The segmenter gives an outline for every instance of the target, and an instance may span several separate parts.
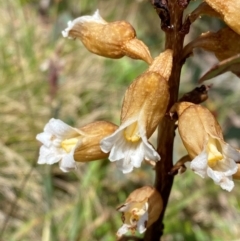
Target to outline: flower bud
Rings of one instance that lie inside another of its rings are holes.
[[[64,37],[77,38],[81,40],[84,45],[89,51],[98,55],[110,58],[117,59],[123,57],[125,55],[134,59],[141,59],[149,64],[152,62],[152,58],[148,48],[144,43],[136,38],[136,33],[133,27],[128,22],[122,21],[111,22],[109,23],[104,20],[100,15],[98,9],[93,16],[83,16],[76,19],[68,23],[68,27],[62,33]]]
[[[76,165],[75,161],[76,162],[86,162],[105,158],[109,155],[101,151],[99,143],[101,139],[110,134],[114,132],[117,128],[117,126],[109,122],[101,121],[91,123],[79,129],[71,127],[60,120],[56,119],[51,119],[44,128],[44,132],[37,135],[36,139],[43,144],[40,149],[40,155],[38,160],[38,164],[53,164],[60,161],[60,169],[65,172],[69,171],[71,169],[75,169]]]
[[[163,208],[163,204],[161,196],[158,191],[154,188],[149,186],[144,186],[144,187],[137,189],[130,194],[123,205],[120,206],[116,209],[122,213],[122,218],[123,224],[121,228],[117,231],[117,236],[120,237],[127,232],[130,231],[134,234],[137,229],[139,233],[145,232],[148,227],[149,227],[157,220],[161,213]]]
[[[215,11],[219,13],[221,17],[228,26],[233,29],[236,33],[240,34],[240,23],[239,19],[240,7],[240,3],[239,1],[227,0],[205,0],[209,6],[213,8]]]
[[[130,85],[125,94],[121,114],[121,125],[113,134],[105,138],[101,142],[101,147],[104,152],[110,152],[109,159],[111,161],[117,161],[117,166],[125,173],[131,172],[134,167],[140,167],[143,160],[149,160],[156,161],[160,160],[160,156],[154,149],[148,140],[155,130],[160,121],[165,115],[169,99],[169,89],[167,81],[170,75],[172,66],[172,50],[166,50],[165,52],[155,59],[146,72],[141,75]],[[161,66],[157,63],[161,62]]]
[[[187,151],[192,161],[190,166],[192,170],[203,178],[207,175],[214,180],[215,183],[219,185],[224,189],[230,191],[234,188],[234,184],[232,180],[232,175],[237,172],[237,168],[236,161],[240,160],[240,153],[228,144],[224,142],[221,128],[215,118],[208,109],[205,108],[200,105],[196,105],[188,102],[178,102],[170,110],[178,112],[178,128],[180,136]]]

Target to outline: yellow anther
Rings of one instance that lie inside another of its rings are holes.
[[[75,138],[70,138],[72,139],[67,139],[61,142],[61,147],[68,153],[75,147],[79,139]]]
[[[127,127],[124,131],[124,136],[128,141],[135,142],[139,141],[140,137],[139,132],[138,124],[139,123],[135,122],[134,123]]]
[[[208,164],[210,167],[214,167],[217,163],[219,161],[223,159],[223,155],[222,154],[217,148],[216,144],[216,140],[210,138],[207,146],[208,158]]]

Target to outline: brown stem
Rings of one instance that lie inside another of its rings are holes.
[[[159,127],[158,138],[158,147],[157,149],[161,157],[161,161],[157,163],[156,168],[156,173],[155,186],[162,196],[163,200],[163,210],[159,218],[151,227],[147,229],[144,239],[144,241],[159,241],[163,233],[163,219],[166,207],[167,207],[168,201],[172,186],[174,177],[168,174],[172,168],[173,164],[172,160],[173,154],[173,145],[175,133],[175,125],[173,121],[166,117],[162,122]],[[183,63],[181,60],[182,51],[183,47],[183,42],[185,34],[181,31],[182,29],[182,24],[183,8],[180,8],[176,0],[168,0],[168,6],[170,17],[172,27],[166,32],[166,40],[165,49],[173,49],[173,64],[172,73],[169,81],[170,95],[170,99],[168,109],[169,110],[173,104],[177,101],[181,70]]]

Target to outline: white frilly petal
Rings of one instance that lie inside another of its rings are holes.
[[[133,167],[138,168],[140,167],[143,160],[146,159],[146,160],[159,161],[160,157],[159,155],[148,141],[145,134],[145,130],[140,129],[140,133],[141,139],[137,142],[130,142],[125,139],[123,132],[126,127],[137,121],[136,119],[131,119],[122,124],[113,134],[101,140],[100,145],[102,151],[106,153],[110,152],[109,157],[110,162],[117,162],[117,167],[124,173],[128,173],[132,171]]]
[[[72,127],[68,125],[62,121],[61,120],[52,118],[45,126],[44,129],[44,133],[52,134],[53,135],[60,139],[67,139],[72,137],[78,133],[79,133],[77,129]]]
[[[117,232],[117,236],[120,237],[126,233],[127,233],[129,229],[131,226],[127,224],[124,223],[118,230]]]
[[[234,182],[232,181],[232,177],[226,177],[220,182],[220,186],[221,188],[230,192],[234,187]]]
[[[216,184],[221,186],[221,188],[230,192],[233,188],[234,186],[234,182],[232,181],[232,177],[230,176],[226,176],[225,177],[224,172],[215,171],[211,168],[210,167],[207,169],[207,173],[210,178],[212,178],[215,183]]]
[[[146,161],[147,160],[159,161],[161,158],[160,156],[150,143],[148,141],[146,137],[146,135],[142,135],[141,138],[142,136],[142,140],[144,151]]]
[[[73,27],[74,25],[78,23],[91,22],[95,22],[103,24],[104,24],[108,23],[100,16],[99,11],[100,10],[96,10],[94,14],[92,16],[88,15],[80,17],[77,18],[72,21],[69,21],[68,23],[68,27],[64,30],[62,32],[63,37],[67,37],[72,38],[69,36],[69,32]]]
[[[79,145],[80,141],[77,144],[71,151],[72,152],[68,153],[62,148],[61,143],[63,140],[75,137],[80,135],[78,130],[70,126],[58,119],[52,119],[44,126],[44,132],[37,135],[35,138],[43,144],[40,149],[39,153],[38,164],[47,164],[51,165],[55,163],[59,162],[60,168],[62,170],[65,172],[76,168],[76,164],[74,160],[74,152],[75,148]]]
[[[76,169],[76,163],[73,157],[74,155],[74,151],[73,149],[70,153],[66,154],[63,156],[61,161],[59,165],[60,169],[64,172],[68,172],[72,170]]]
[[[238,167],[234,160],[226,158],[222,159],[224,160],[218,161],[217,165],[214,168],[215,171],[218,171],[224,173],[225,176],[231,176],[237,172],[238,168]]]
[[[190,165],[191,169],[196,173],[202,177],[204,178],[207,174],[215,183],[215,184],[220,185],[222,189],[229,191],[231,191],[232,190],[234,186],[234,182],[232,180],[232,175],[236,173],[238,169],[238,167],[235,161],[239,160],[240,155],[236,150],[226,143],[219,141],[221,145],[222,149],[223,159],[218,161],[217,161],[216,165],[212,168],[208,166],[208,156],[206,150],[205,152],[206,146],[204,149],[200,154],[193,159]]]
[[[52,142],[51,140],[52,134],[43,132],[43,133],[38,134],[36,137],[37,140],[41,142],[44,146],[49,147],[51,146]]]
[[[208,156],[205,150],[202,151],[202,152],[191,161],[190,168],[197,174],[203,178],[205,178],[206,177],[207,165]]]
[[[240,160],[240,152],[235,149],[236,148],[231,147],[228,143],[224,143],[220,142],[221,143],[222,151],[224,155],[225,156],[229,158],[234,160],[235,162],[239,162]]]
[[[133,166],[129,160],[125,159],[120,159],[122,160],[118,160],[116,163],[116,167],[121,171],[122,171],[123,174],[125,174],[129,173],[133,171]]]
[[[41,146],[39,153],[38,165],[39,164],[47,164],[51,165],[60,161],[62,157],[62,154],[57,152],[58,151],[53,151],[53,149],[50,149],[44,146]]]
[[[145,212],[141,217],[137,223],[137,229],[140,234],[144,233],[146,230],[146,228],[147,224],[146,226],[148,219],[148,212]]]

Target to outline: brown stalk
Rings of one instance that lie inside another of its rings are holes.
[[[161,157],[161,161],[157,163],[156,168],[156,173],[155,186],[157,190],[161,193],[163,200],[163,210],[159,218],[151,227],[147,229],[144,239],[144,241],[159,241],[163,234],[163,227],[164,229],[163,221],[165,210],[166,209],[173,182],[173,176],[168,174],[173,166],[173,145],[175,133],[175,126],[174,121],[166,117],[159,126],[158,139],[158,147],[157,149]],[[183,44],[184,38],[187,32],[184,32],[182,26],[183,8],[179,7],[179,4],[174,0],[168,0],[168,8],[170,19],[170,25],[168,29],[164,28],[165,32],[165,37],[166,41],[165,45],[165,49],[173,49],[173,64],[172,73],[169,80],[170,94],[170,98],[167,112],[171,107],[178,99],[178,93],[180,80],[180,76],[183,63],[181,60],[182,58],[182,54]]]

